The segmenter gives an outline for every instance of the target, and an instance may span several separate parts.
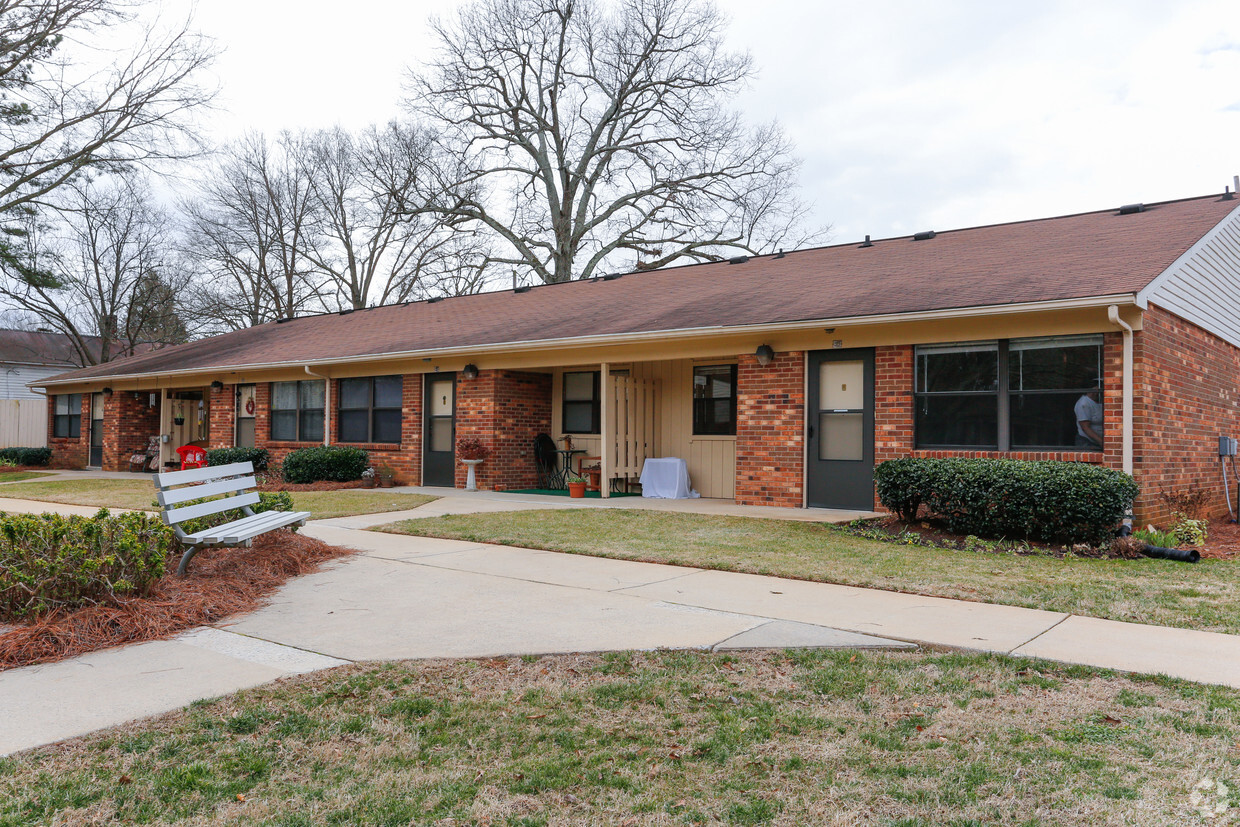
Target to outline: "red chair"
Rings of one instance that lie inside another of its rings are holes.
[[[203,448],[193,445],[185,445],[175,450],[181,458],[181,470],[186,470],[207,467],[206,452]]]

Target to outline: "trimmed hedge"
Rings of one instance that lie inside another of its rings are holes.
[[[105,602],[126,594],[144,592],[164,575],[167,555],[175,538],[173,531],[155,516],[140,512],[113,515],[102,509],[92,518],[51,514],[0,514],[0,619],[18,619],[60,609]]]
[[[903,458],[882,463],[874,469],[879,501],[906,521],[914,521],[921,505],[945,521],[949,530],[957,534],[1057,542],[1102,544],[1114,536],[1116,527],[1138,494],[1138,486],[1128,474],[1083,463],[994,459],[932,458]]]
[[[363,471],[368,467],[369,458],[368,452],[358,448],[342,446],[319,446],[298,449],[290,452],[282,462],[283,478],[290,483],[311,483],[321,481],[337,481],[346,482],[360,479]]]
[[[264,448],[231,447],[210,450],[206,452],[207,466],[217,466],[249,461],[253,463],[255,471],[266,471],[271,458],[270,452]]]
[[[0,460],[7,460],[18,466],[45,466],[49,464],[52,456],[52,449],[48,447],[11,447],[7,448],[0,448]]]

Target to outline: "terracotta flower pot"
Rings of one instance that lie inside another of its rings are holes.
[[[376,480],[372,477],[362,477],[362,488],[372,488],[376,487]]]
[[[380,487],[387,488],[394,487],[394,478],[390,477],[380,477],[379,480]]]
[[[570,498],[585,498],[585,492],[586,484],[583,480],[582,482],[571,482],[567,483]]]

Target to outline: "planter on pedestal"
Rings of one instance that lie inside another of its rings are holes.
[[[467,466],[467,477],[465,491],[478,491],[475,472],[476,466],[484,461],[483,459],[464,459],[460,460]]]

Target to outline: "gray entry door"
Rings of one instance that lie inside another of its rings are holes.
[[[808,440],[807,503],[811,506],[872,511],[874,503],[874,349],[811,351],[809,358],[808,416],[807,429]]]
[[[422,485],[453,487],[455,474],[454,443],[455,373],[435,373],[426,375],[424,388],[423,475]]]
[[[91,416],[88,467],[102,468],[103,450],[104,395],[100,393],[93,393],[91,397]]]

